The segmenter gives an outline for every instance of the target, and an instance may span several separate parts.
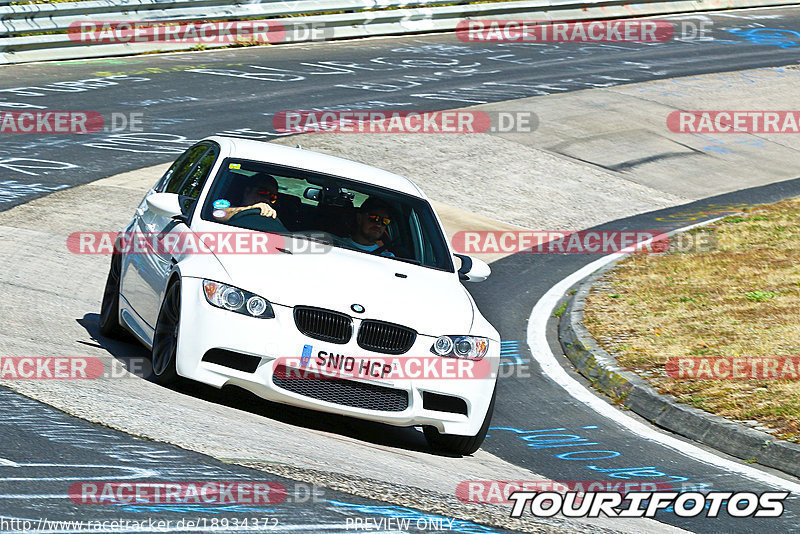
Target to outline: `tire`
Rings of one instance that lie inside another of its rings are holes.
[[[154,379],[159,384],[165,386],[173,384],[179,380],[176,368],[176,358],[178,343],[178,334],[180,323],[180,309],[181,305],[180,292],[181,285],[178,280],[169,285],[160,309],[154,334],[151,360]]]
[[[127,331],[119,324],[119,298],[120,288],[121,266],[122,257],[118,254],[113,254],[101,305],[99,324],[101,334],[106,337],[116,339],[128,339]]]
[[[435,427],[426,426],[423,430],[428,443],[434,450],[464,456],[473,454],[479,449],[485,438],[489,428],[494,409],[496,396],[496,386],[495,388],[485,418],[481,427],[477,434],[473,436],[464,436],[440,433]]]

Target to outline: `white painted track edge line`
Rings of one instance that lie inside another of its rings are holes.
[[[626,414],[597,396],[586,388],[564,370],[551,350],[546,335],[546,326],[552,312],[569,288],[598,269],[623,256],[619,253],[610,254],[592,262],[563,279],[548,290],[534,306],[530,315],[527,330],[527,341],[533,357],[540,364],[543,373],[561,387],[571,396],[597,413],[646,440],[656,442],[703,463],[727,470],[753,480],[794,493],[800,493],[800,484],[725,458],[692,444],[660,432]],[[724,217],[722,217],[681,228],[666,234],[671,235],[715,222]],[[649,240],[637,244],[640,246],[646,244]]]

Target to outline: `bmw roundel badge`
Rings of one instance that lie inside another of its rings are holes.
[[[362,313],[366,310],[365,309],[362,305],[358,304],[354,304],[352,305],[351,306],[351,310],[357,313]]]

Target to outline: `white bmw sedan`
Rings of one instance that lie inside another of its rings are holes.
[[[100,324],[103,335],[114,336],[128,331],[151,350],[154,380],[165,385],[181,377],[218,387],[235,384],[271,401],[400,426],[422,427],[432,448],[458,454],[475,453],[485,437],[493,412],[500,347],[499,334],[481,314],[461,282],[485,280],[490,271],[483,261],[452,253],[440,220],[421,190],[408,179],[379,169],[311,151],[248,140],[216,136],[202,140],[182,154],[143,199],[127,228],[118,237],[102,302]]]

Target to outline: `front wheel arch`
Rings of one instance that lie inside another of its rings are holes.
[[[177,371],[177,360],[180,325],[181,321],[182,291],[182,284],[179,276],[175,275],[170,277],[162,301],[154,331],[151,355],[152,375],[156,383],[166,386],[172,384],[180,380]]]

